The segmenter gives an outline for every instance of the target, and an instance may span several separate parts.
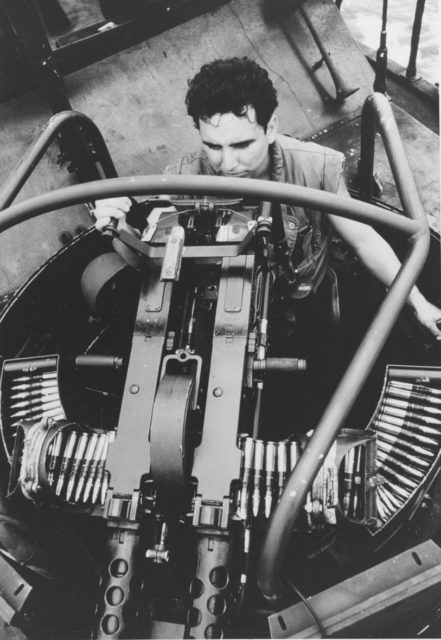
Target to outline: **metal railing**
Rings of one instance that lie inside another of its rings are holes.
[[[425,7],[425,0],[417,0],[415,9],[414,20],[412,30],[410,55],[408,65],[406,71],[406,78],[410,81],[415,81],[417,78],[417,74],[416,61],[419,47],[419,43],[423,16]]]
[[[412,29],[409,58],[405,74],[403,74],[409,82],[414,82],[420,78],[417,72],[416,62],[418,54],[422,24],[425,7],[425,0],[416,0]],[[377,65],[378,73],[374,87],[374,91],[386,92],[385,79],[385,74],[387,62],[386,31],[387,8],[388,0],[383,0],[383,7],[382,26],[380,42],[380,46],[377,52]],[[334,0],[339,10],[343,0]]]
[[[117,176],[116,170],[100,130],[88,116],[76,111],[63,111],[50,118],[35,141],[29,146],[21,160],[13,170],[0,190],[0,211],[12,203],[54,140],[71,128],[75,127],[75,137],[85,143],[82,148],[89,157],[82,160],[88,162],[94,166],[99,162],[102,174],[108,178]],[[84,132],[87,136],[87,141],[93,140],[94,147],[98,147],[98,152],[95,157],[93,148],[82,139]],[[101,174],[96,169],[96,178]]]
[[[285,556],[294,525],[302,509],[308,491],[324,460],[362,388],[390,333],[413,285],[425,262],[429,248],[429,232],[427,223],[404,152],[395,120],[387,98],[378,92],[367,98],[363,111],[361,166],[364,196],[367,201],[371,192],[375,135],[378,124],[404,211],[411,219],[414,229],[409,233],[410,248],[394,281],[313,434],[286,484],[280,501],[271,519],[264,543],[257,573],[258,584],[265,597],[276,605],[280,602],[285,594],[285,586],[283,582]],[[383,215],[386,220],[391,215],[383,210]]]

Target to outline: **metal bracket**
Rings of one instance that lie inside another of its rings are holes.
[[[218,529],[227,530],[228,528],[230,512],[230,501],[228,497],[224,497],[222,502],[218,501],[210,501],[202,500],[202,495],[197,495],[195,501],[192,525],[199,528]]]
[[[194,411],[197,407],[197,403],[200,380],[202,365],[202,359],[200,356],[191,354],[184,350],[179,350],[176,354],[172,354],[164,357],[161,370],[160,378],[173,367],[173,363],[177,363],[180,369],[181,367],[189,365],[193,369],[195,369],[195,373],[194,377],[195,383],[190,403],[190,408]]]
[[[184,246],[182,250],[182,258],[212,258],[235,257],[243,254],[250,243],[255,234],[255,226],[253,226],[240,243],[229,243],[204,246],[197,245],[193,246]],[[154,246],[141,241],[139,238],[124,230],[120,230],[116,235],[120,241],[135,251],[151,259],[163,259],[166,250],[164,245]]]
[[[162,267],[160,279],[163,281],[178,281],[180,273],[185,236],[185,231],[183,227],[179,226],[173,226],[170,234],[166,243]]]

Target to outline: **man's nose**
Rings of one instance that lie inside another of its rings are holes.
[[[234,168],[236,164],[236,159],[234,151],[230,149],[227,149],[223,151],[222,159],[221,170],[225,172],[231,172]]]

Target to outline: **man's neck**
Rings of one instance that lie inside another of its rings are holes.
[[[265,180],[269,180],[271,179],[272,167],[272,162],[271,147],[269,147],[266,162],[261,168],[258,173],[254,176],[257,179]]]
[[[268,146],[267,162],[262,173],[262,175],[260,179],[267,180],[271,180],[273,175],[273,159],[274,147],[274,143]]]

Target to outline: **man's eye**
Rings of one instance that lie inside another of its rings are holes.
[[[212,150],[220,150],[221,148],[220,146],[214,145],[206,142],[203,144]]]
[[[247,148],[250,144],[249,142],[245,142],[243,143],[239,143],[235,145],[235,148],[238,149],[243,149]]]

